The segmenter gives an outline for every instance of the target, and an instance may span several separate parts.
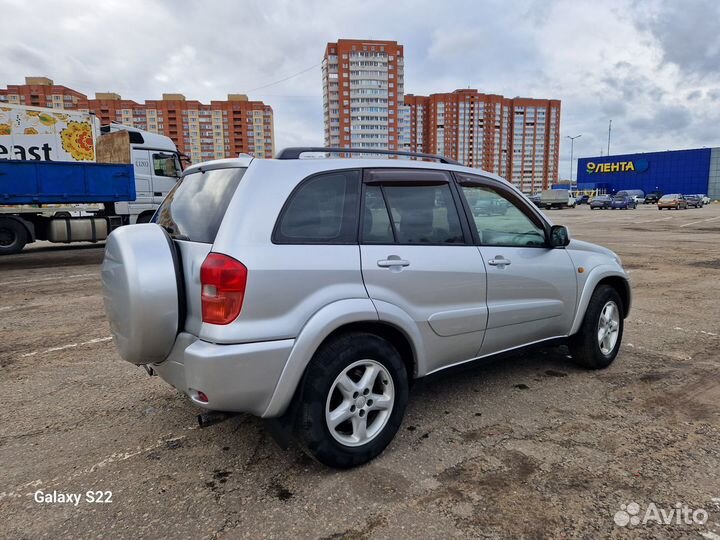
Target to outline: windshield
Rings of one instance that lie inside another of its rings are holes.
[[[614,199],[616,201],[623,201],[625,200],[625,196],[624,195],[622,196],[615,196]]]
[[[672,200],[676,198],[677,196],[678,195],[671,194],[669,195],[665,195],[660,199],[663,200]]]
[[[152,221],[165,228],[172,238],[180,240],[187,240],[204,243],[213,243],[229,202],[247,168],[228,168],[194,172],[183,177],[170,192],[154,216]]]

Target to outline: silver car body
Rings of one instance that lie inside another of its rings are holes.
[[[593,291],[602,279],[623,283],[627,312],[631,304],[628,277],[613,251],[574,239],[565,248],[529,247],[490,247],[479,245],[296,245],[272,243],[272,233],[286,200],[303,179],[323,171],[384,168],[431,169],[482,176],[483,181],[515,194],[523,205],[522,211],[550,222],[512,186],[498,176],[459,166],[406,160],[330,159],[255,160],[243,158],[204,163],[186,170],[184,176],[213,168],[239,167],[247,169],[230,202],[213,244],[174,240],[179,249],[186,309],[168,358],[151,363],[152,369],[203,408],[251,413],[263,417],[277,417],[286,410],[315,351],[330,334],[349,325],[366,324],[383,325],[405,338],[413,355],[412,377],[417,378],[458,364],[528,345],[571,335],[578,330]],[[210,251],[225,254],[242,262],[248,269],[247,288],[240,317],[226,326],[202,323],[200,267]],[[110,262],[121,241],[122,227],[112,235],[107,247]],[[107,289],[117,277],[108,262],[102,273]],[[410,262],[406,267],[379,266],[378,262],[396,259]],[[198,389],[209,396],[207,403],[198,399]],[[140,289],[130,293],[140,301],[145,293]],[[153,265],[151,253],[143,264]],[[173,283],[176,276],[166,275],[165,280]]]

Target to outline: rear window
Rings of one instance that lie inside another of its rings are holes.
[[[232,196],[247,168],[228,168],[191,173],[182,178],[170,192],[154,216],[152,221],[163,227],[174,239],[206,243],[213,243]]]

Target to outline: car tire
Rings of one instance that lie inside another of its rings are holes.
[[[379,455],[393,439],[402,421],[408,397],[408,377],[402,358],[393,345],[379,336],[368,333],[353,333],[340,336],[322,345],[311,360],[301,384],[295,427],[296,436],[301,447],[309,456],[330,467],[345,469],[364,464]],[[371,377],[373,382],[365,383],[366,377]],[[377,406],[382,399],[383,406]]]
[[[20,222],[15,219],[9,218],[0,218],[0,255],[6,255],[20,253],[28,241],[28,234],[25,228]]]
[[[602,369],[608,367],[615,359],[620,348],[624,327],[624,307],[621,299],[616,289],[608,285],[600,285],[594,292],[587,308],[579,331],[569,339],[569,346],[572,357],[577,364],[588,369]],[[600,330],[606,330],[601,339]]]

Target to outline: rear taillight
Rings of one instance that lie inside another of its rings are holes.
[[[202,312],[202,320],[206,323],[225,325],[230,323],[237,318],[241,310],[245,293],[247,280],[247,269],[242,263],[228,256],[216,253],[210,253],[206,258],[200,269]]]

